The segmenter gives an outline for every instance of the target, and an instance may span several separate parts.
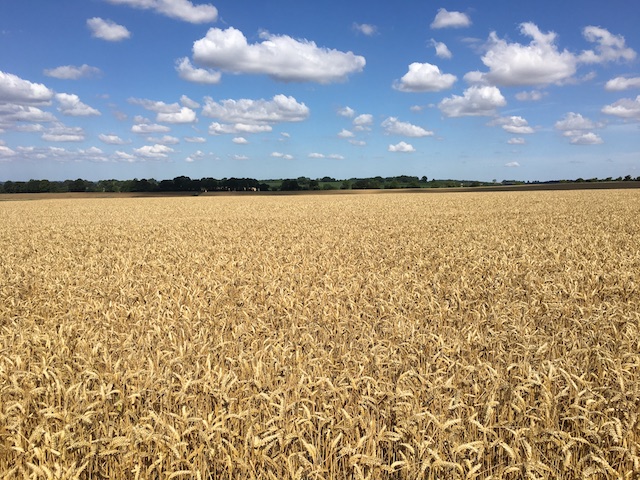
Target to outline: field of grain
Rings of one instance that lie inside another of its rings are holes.
[[[640,190],[601,191],[346,195],[323,196],[51,199],[0,203],[0,474],[1,478],[391,479],[638,479],[640,465]]]

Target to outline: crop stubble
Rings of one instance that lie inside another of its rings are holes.
[[[57,200],[0,202],[0,473],[6,478],[116,478],[397,479],[636,478],[640,471],[640,289],[640,192],[608,191],[410,194],[271,197],[215,197]]]

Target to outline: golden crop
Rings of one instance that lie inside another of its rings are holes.
[[[44,200],[0,203],[0,474],[3,478],[390,479],[638,479],[640,469],[640,191],[608,191],[337,195]]]

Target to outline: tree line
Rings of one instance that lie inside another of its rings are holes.
[[[597,178],[540,182],[527,182],[515,180],[507,180],[486,182],[478,181],[447,179],[429,179],[425,176],[420,177],[416,176],[401,175],[389,177],[381,177],[353,178],[338,180],[332,177],[315,178],[301,177],[290,179],[259,180],[251,178],[229,178],[217,179],[209,177],[193,179],[187,176],[181,176],[165,180],[145,179],[119,180],[115,179],[92,181],[82,179],[58,181],[41,180],[17,181],[7,181],[0,184],[0,193],[56,193],[79,192],[152,192],[160,193],[167,192],[190,192],[194,193],[224,191],[289,191],[322,190],[424,188],[474,187],[504,185],[525,185],[566,183],[632,181],[640,181],[640,176],[634,178],[629,175],[624,177],[599,179]]]

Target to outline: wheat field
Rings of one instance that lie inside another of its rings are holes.
[[[602,191],[203,197],[54,199],[0,202],[0,472],[1,478],[94,479],[635,479],[640,477],[640,194],[635,190]]]

